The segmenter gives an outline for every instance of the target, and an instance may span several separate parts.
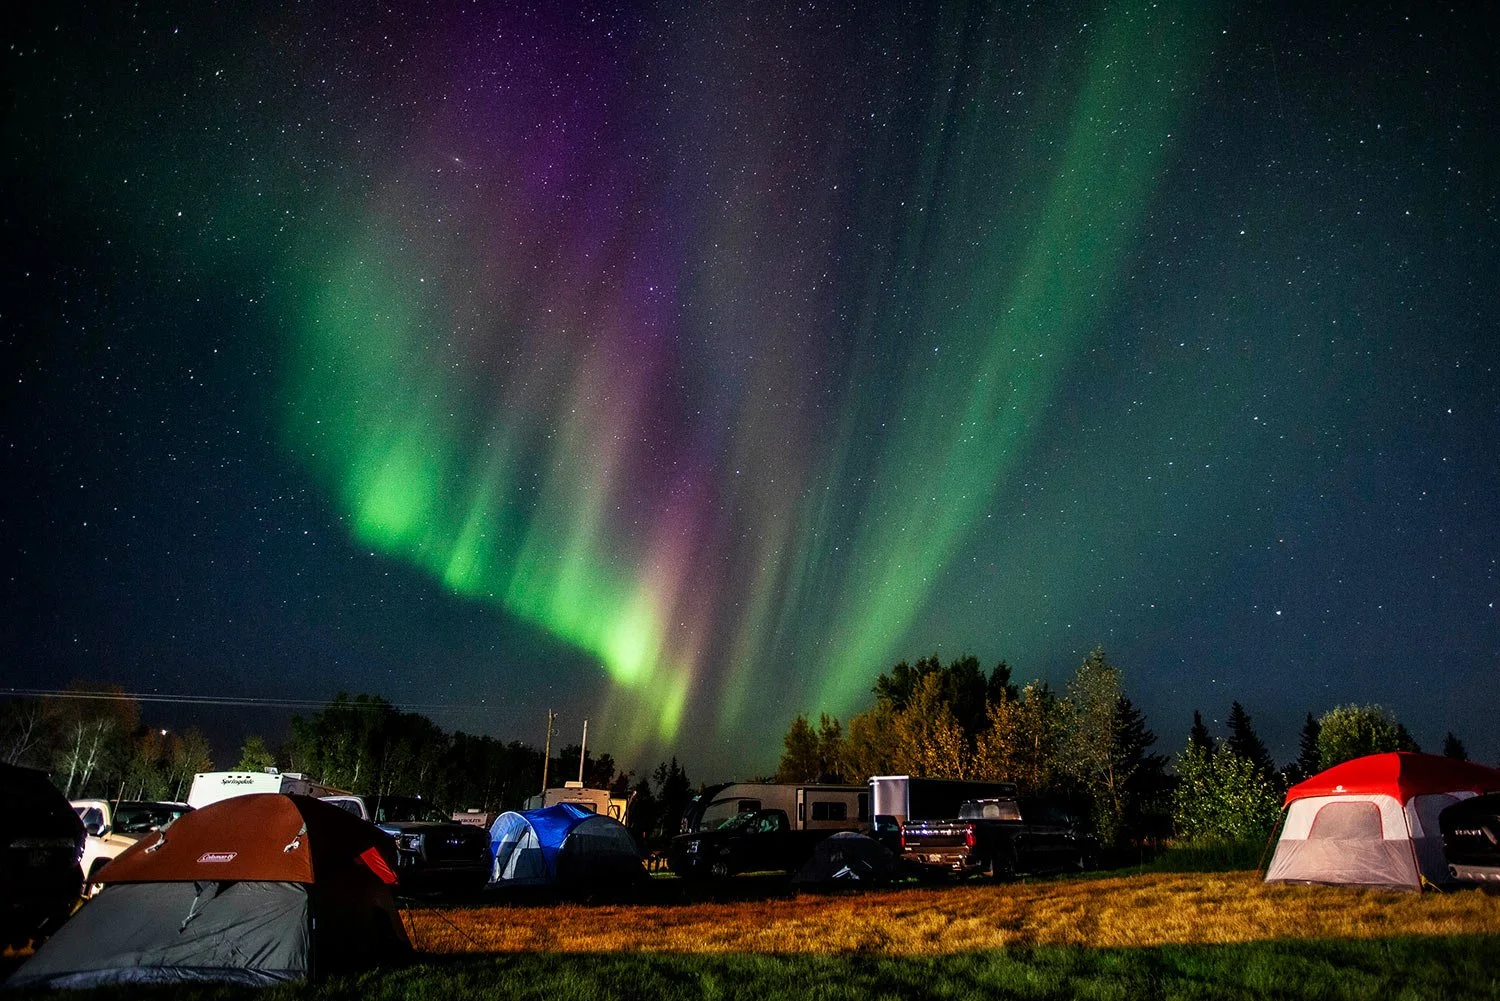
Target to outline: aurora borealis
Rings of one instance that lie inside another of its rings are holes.
[[[1211,717],[1239,698],[1283,757],[1304,713],[1351,701],[1385,703],[1429,746],[1451,728],[1480,756],[1500,753],[1498,727],[1472,696],[1497,677],[1500,391],[1497,387],[1494,17],[1417,6],[1308,12],[1294,5],[973,3],[905,6],[670,4],[264,9],[37,7],[14,33],[7,140],[7,459],[11,683],[39,687],[87,676],[143,690],[321,698],[340,688],[468,709],[443,721],[536,741],[542,709],[559,704],[626,763],[677,753],[709,777],[767,771],[793,713],[862,709],[875,674],[900,658],[969,653],[1057,683],[1102,643],[1170,751],[1198,707]]]

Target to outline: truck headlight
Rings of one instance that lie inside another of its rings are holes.
[[[403,834],[398,839],[398,847],[404,850],[414,852],[419,852],[423,849],[423,834]]]

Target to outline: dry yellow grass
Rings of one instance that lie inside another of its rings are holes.
[[[845,953],[871,951],[889,955],[929,955],[1032,945],[1075,945],[1105,947],[1235,943],[1274,939],[1339,939],[1500,933],[1500,899],[1473,891],[1424,895],[1329,887],[1266,885],[1255,872],[1212,874],[1159,874],[1101,879],[1001,885],[987,883],[831,897],[809,895],[743,903],[700,903],[677,906],[556,906],[410,910],[404,913],[414,946],[428,952],[609,952],[622,950],[672,952]]]

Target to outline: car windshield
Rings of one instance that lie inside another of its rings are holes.
[[[445,822],[450,819],[439,810],[417,797],[383,797],[376,806],[376,823],[423,822]]]
[[[720,830],[746,830],[753,827],[757,816],[756,811],[746,811],[735,815],[721,825]]]
[[[127,802],[119,804],[114,813],[113,829],[116,833],[127,834],[144,834],[154,830],[164,829],[187,812],[189,808],[185,804],[171,803],[133,803]]]

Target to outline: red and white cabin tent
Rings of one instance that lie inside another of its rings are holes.
[[[1345,884],[1420,891],[1424,883],[1437,884],[1450,881],[1437,819],[1443,808],[1486,791],[1500,791],[1500,770],[1469,762],[1421,753],[1394,752],[1359,757],[1324,771],[1292,787],[1285,796],[1286,812],[1278,845],[1265,878],[1266,882]]]

